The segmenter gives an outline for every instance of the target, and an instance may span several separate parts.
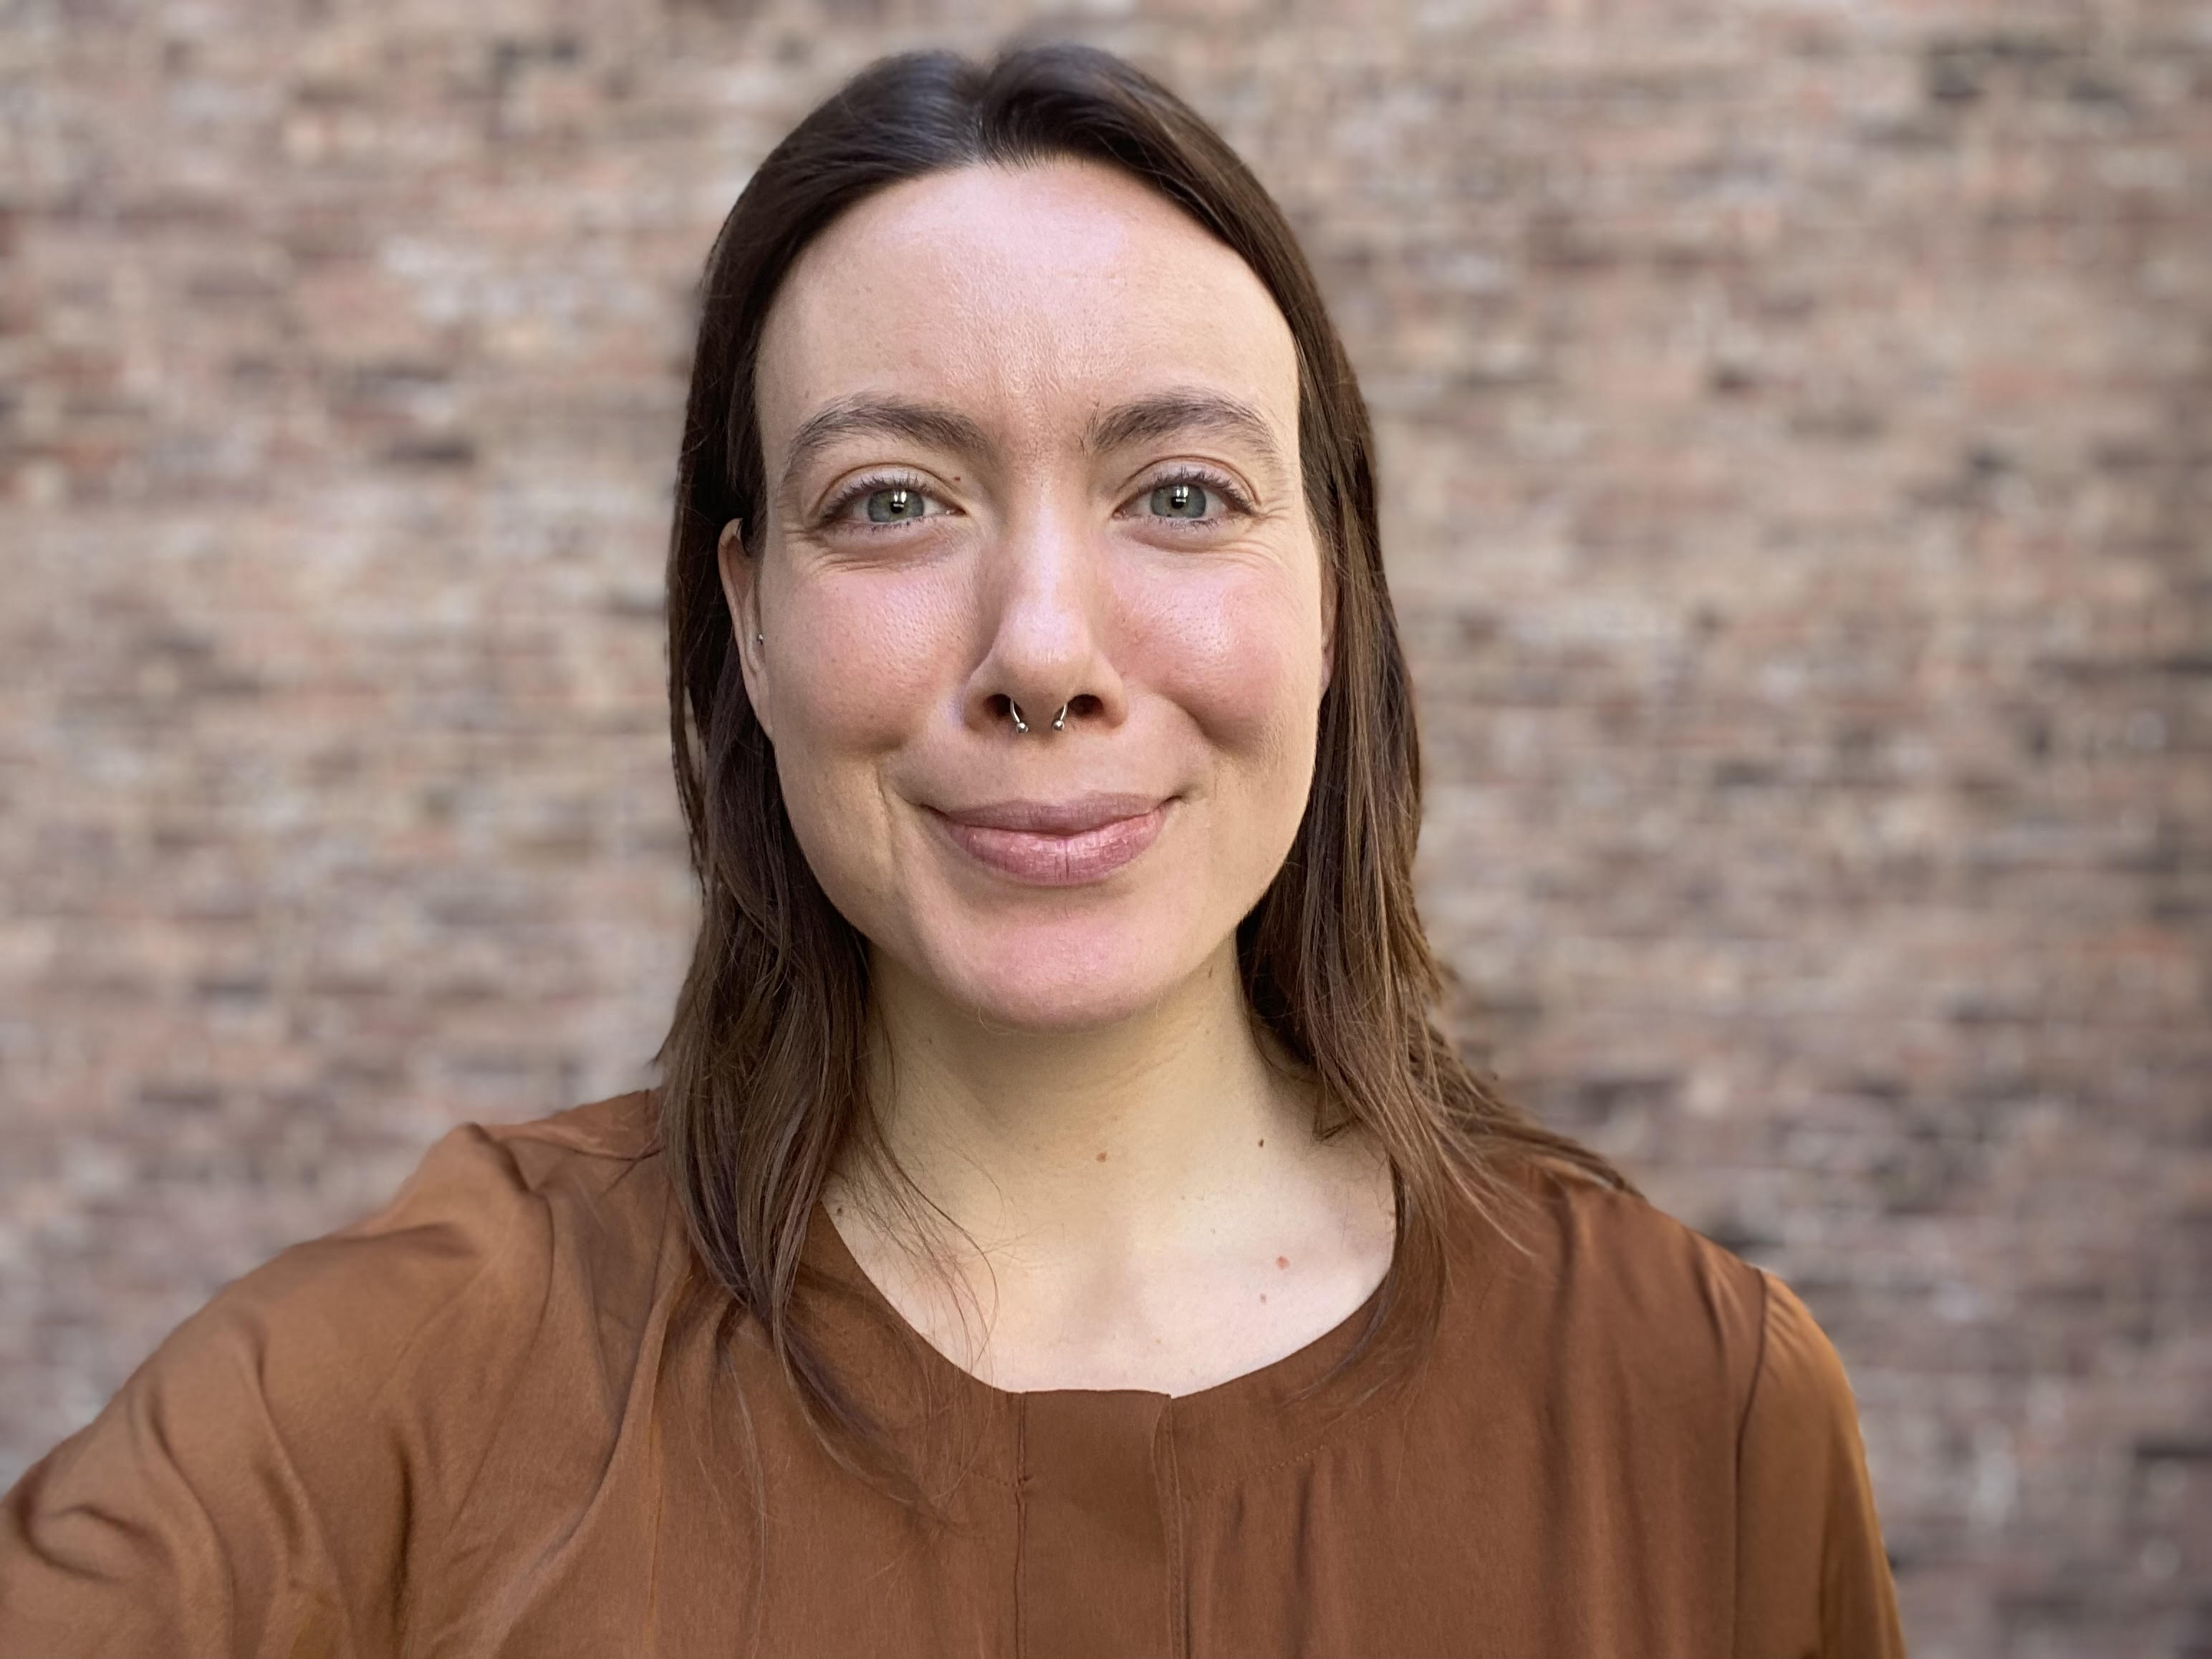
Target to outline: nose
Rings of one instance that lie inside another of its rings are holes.
[[[1103,533],[1091,531],[1079,513],[1042,503],[1008,523],[1005,532],[987,552],[979,587],[985,648],[969,687],[965,713],[969,724],[982,732],[1032,738],[1118,724],[1125,714],[1123,689],[1107,648],[1112,629]]]

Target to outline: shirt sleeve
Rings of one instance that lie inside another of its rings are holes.
[[[1901,1659],[1905,1652],[1891,1575],[1869,1477],[1852,1392],[1835,1349],[1797,1297],[1778,1277],[1761,1270],[1765,1292],[1761,1355],[1740,1441],[1736,1659]]]
[[[385,1211],[343,1231],[293,1248],[227,1287],[167,1338],[93,1421],[32,1467],[0,1503],[0,1653],[81,1656],[165,1654],[185,1659],[348,1659],[397,1650],[410,1559],[419,1559],[444,1499],[424,1471],[471,1468],[470,1418],[459,1408],[415,1409],[422,1391],[398,1384],[426,1351],[456,1367],[454,1400],[468,1400],[468,1332],[530,1272],[530,1200],[503,1149],[471,1125],[438,1142]]]

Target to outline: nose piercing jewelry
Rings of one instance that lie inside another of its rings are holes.
[[[1030,728],[1018,705],[1009,698],[1009,711],[1018,734],[1026,734]],[[1063,703],[1052,722],[1052,729],[1058,731],[1064,729],[1065,721],[1070,704]]]

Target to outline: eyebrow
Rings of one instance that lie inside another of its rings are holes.
[[[1209,432],[1242,441],[1279,478],[1285,470],[1283,454],[1265,417],[1251,405],[1219,393],[1199,391],[1170,391],[1133,400],[1100,412],[1086,430],[1083,444],[1091,453],[1100,454],[1187,432]],[[802,469],[825,448],[848,437],[877,435],[908,438],[939,449],[973,456],[987,453],[993,447],[988,433],[972,418],[945,407],[894,398],[855,397],[835,402],[803,422],[789,443],[780,488],[787,493]]]
[[[1093,422],[1085,436],[1085,447],[1098,455],[1133,445],[1188,432],[1208,432],[1241,441],[1279,476],[1284,468],[1284,459],[1267,419],[1252,405],[1218,393],[1194,391],[1171,391],[1129,402],[1102,412]]]
[[[835,402],[804,422],[794,434],[787,451],[780,489],[787,493],[803,467],[823,450],[842,439],[859,435],[903,436],[940,449],[974,455],[988,448],[989,440],[980,426],[970,418],[945,408],[896,398],[851,398]]]

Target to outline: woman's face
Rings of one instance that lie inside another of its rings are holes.
[[[1308,797],[1330,639],[1322,563],[1298,472],[1297,364],[1291,331],[1243,260],[1149,190],[1102,165],[1057,161],[1014,170],[979,166],[903,183],[865,201],[819,236],[786,277],[764,327],[756,387],[769,502],[757,564],[724,533],[723,576],[738,620],[748,689],[771,741],[794,831],[827,896],[872,944],[880,971],[902,971],[993,1023],[1042,1030],[1102,1025],[1152,1005],[1218,954],[1285,858]]]

